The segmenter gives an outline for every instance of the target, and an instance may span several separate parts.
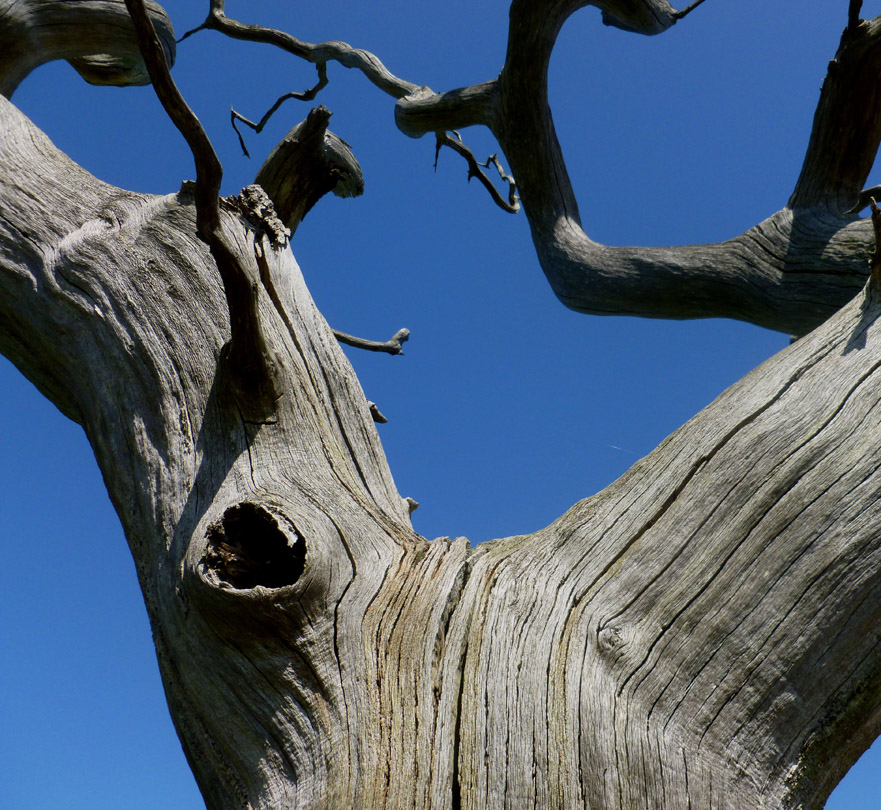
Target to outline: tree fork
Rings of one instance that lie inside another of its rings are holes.
[[[815,808],[881,729],[881,645],[874,630],[881,619],[881,302],[870,287],[809,335],[749,374],[603,492],[582,501],[542,531],[470,547],[465,539],[425,541],[411,531],[408,505],[394,486],[363,394],[332,333],[314,306],[289,249],[262,249],[272,240],[237,211],[218,210],[223,232],[239,256],[254,257],[262,286],[278,291],[253,300],[266,349],[285,371],[273,421],[245,420],[217,362],[231,336],[231,312],[212,256],[196,235],[198,212],[188,191],[159,198],[103,185],[64,156],[5,99],[0,99],[0,347],[57,405],[84,425],[130,544],[154,633],[162,677],[177,730],[209,808],[495,809],[510,806],[649,810]],[[603,4],[622,26],[636,4]]]

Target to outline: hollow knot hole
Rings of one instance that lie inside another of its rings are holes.
[[[295,583],[304,570],[306,552],[305,543],[292,524],[287,524],[288,532],[283,531],[274,515],[264,508],[252,503],[245,502],[228,508],[220,521],[213,524],[207,529],[207,547],[203,563],[218,580],[237,589],[247,589],[257,587],[278,588]]]

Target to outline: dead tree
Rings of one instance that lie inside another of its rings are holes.
[[[547,104],[547,66],[557,34],[570,13],[585,5],[599,5],[608,25],[658,35],[685,16],[660,0],[512,0],[507,58],[497,79],[441,94],[395,77],[373,55],[338,42],[315,44],[226,18],[222,0],[213,0],[205,27],[275,45],[319,66],[319,89],[331,59],[360,70],[396,100],[397,126],[409,136],[432,135],[483,170],[452,131],[483,124],[495,134],[512,171],[497,203],[526,211],[540,263],[560,300],[577,310],[675,318],[727,316],[804,336],[730,389],[605,491],[577,504],[545,530],[470,547],[466,539],[427,541],[415,534],[382,454],[370,407],[329,328],[312,303],[287,244],[288,234],[322,193],[358,191],[358,166],[315,111],[260,170],[275,205],[257,185],[235,199],[219,199],[220,170],[209,141],[169,78],[175,38],[162,9],[141,0],[6,0],[0,19],[0,88],[7,98],[27,72],[47,59],[66,58],[91,82],[151,82],[194,153],[198,180],[165,197],[136,194],[99,182],[57,150],[6,98],[0,99],[0,349],[89,437],[135,558],[172,717],[209,808],[629,808],[820,808],[838,780],[881,730],[881,505],[881,344],[878,269],[872,220],[859,217],[877,193],[863,188],[881,134],[881,18],[863,22],[855,1],[822,91],[801,176],[786,206],[741,236],[721,244],[659,249],[611,248],[593,242],[583,231]]]

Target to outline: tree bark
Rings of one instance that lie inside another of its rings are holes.
[[[384,458],[368,405],[351,368],[310,297],[285,239],[245,200],[219,205],[216,233],[251,280],[240,294],[199,237],[193,188],[157,198],[104,185],[66,158],[8,100],[0,98],[0,349],[66,414],[85,428],[131,547],[152,626],[170,710],[208,808],[504,809],[509,808],[820,808],[838,780],[881,730],[881,532],[881,343],[879,290],[872,282],[820,327],[751,373],[603,492],[582,502],[540,532],[470,547],[466,539],[427,541],[415,535]],[[241,294],[260,332],[259,348],[273,369],[271,408],[253,406],[244,387],[234,325]],[[644,4],[621,4],[615,22],[635,28]],[[538,178],[525,178],[524,205],[535,210]],[[492,90],[511,105],[510,90]]]

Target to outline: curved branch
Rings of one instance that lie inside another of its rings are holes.
[[[435,167],[437,163],[437,155],[443,146],[447,146],[465,159],[468,166],[468,179],[477,178],[488,192],[495,203],[503,210],[509,213],[517,213],[520,209],[519,199],[516,183],[513,178],[503,170],[496,155],[490,156],[484,164],[479,163],[471,150],[465,146],[458,132],[454,131],[455,138],[445,132],[436,134],[436,156]],[[508,200],[504,199],[495,187],[490,179],[481,169],[489,167],[490,163],[494,164],[502,180],[508,184],[509,188]]]
[[[219,193],[222,177],[222,167],[210,141],[198,119],[186,103],[171,77],[158,37],[146,12],[143,0],[125,0],[137,33],[138,41],[155,91],[166,112],[187,142],[194,157],[197,177],[194,188],[197,235],[208,245],[222,279],[229,309],[231,337],[226,360],[230,370],[229,379],[237,392],[241,409],[251,420],[260,421],[271,417],[280,394],[277,368],[268,348],[259,316],[258,298],[265,255],[263,246],[256,242],[251,256],[227,232],[221,219]],[[245,189],[238,203],[237,212],[261,225],[274,217],[271,204],[262,191]],[[270,226],[271,243],[276,244],[278,227]]]
[[[135,28],[138,44],[145,61],[150,80],[159,99],[169,117],[185,139],[194,157],[196,172],[195,196],[200,234],[219,227],[219,194],[222,177],[222,166],[201,123],[186,103],[170,75],[170,67],[164,53],[157,33],[148,16],[144,0],[124,0]]]
[[[129,85],[148,85],[150,79],[139,50],[135,33],[123,0],[21,0],[7,5],[0,16],[0,94],[9,98],[23,79],[33,70],[43,64],[58,59],[68,60],[84,79],[92,84]],[[173,26],[164,9],[152,0],[146,3],[147,13],[157,32],[166,61],[173,65],[176,49]]]
[[[676,318],[724,316],[743,320],[792,334],[803,334],[833,313],[862,287],[868,274],[865,259],[870,249],[871,228],[849,212],[858,198],[881,133],[881,82],[876,64],[881,64],[881,19],[860,25],[856,32],[846,32],[830,74],[839,73],[846,81],[828,80],[816,119],[803,175],[788,207],[734,240],[718,244],[663,248],[611,248],[592,241],[585,233],[554,127],[547,96],[547,69],[555,38],[567,16],[582,3],[557,3],[549,15],[547,5],[515,0],[512,4],[507,60],[498,81],[499,97],[490,123],[516,178],[539,258],[553,290],[567,306],[582,312]],[[862,110],[855,127],[840,125],[853,110]],[[606,3],[610,14],[614,5],[626,10],[630,3]]]
[[[457,130],[476,125],[490,125],[495,114],[498,97],[498,83],[496,80],[436,94],[428,88],[422,88],[398,100],[395,106],[395,122],[399,130],[410,137],[418,138],[425,134]]]
[[[334,335],[339,342],[352,347],[370,351],[386,353],[393,355],[403,355],[403,344],[409,340],[410,334],[409,329],[403,328],[397,332],[388,341],[380,342],[356,337],[335,329],[333,331]]]
[[[318,83],[305,91],[291,91],[281,96],[277,100],[261,118],[259,122],[254,122],[239,114],[235,109],[231,109],[231,117],[232,125],[238,137],[244,156],[250,157],[242,135],[235,124],[237,120],[254,130],[259,135],[269,120],[285,101],[292,99],[303,101],[312,101],[317,95],[328,83],[326,64],[321,63],[317,65]]]
[[[846,30],[819,104],[802,176],[788,206],[734,240],[716,244],[655,248],[610,247],[594,242],[585,233],[549,108],[546,73],[557,35],[570,14],[585,5],[599,5],[607,22],[644,33],[657,33],[683,16],[664,3],[638,3],[627,0],[587,3],[577,0],[516,0],[511,4],[508,48],[504,67],[498,80],[438,95],[426,89],[396,103],[396,123],[409,137],[481,123],[489,127],[500,143],[517,183],[540,263],[555,293],[567,307],[590,314],[621,314],[665,318],[732,317],[791,334],[804,334],[835,312],[863,286],[868,274],[865,258],[871,249],[871,226],[855,216],[868,202],[872,190],[860,193],[881,137],[881,18]]]
[[[374,54],[354,48],[343,42],[333,41],[314,44],[303,41],[278,30],[258,25],[245,24],[229,18],[225,14],[225,0],[211,0],[208,17],[201,25],[185,34],[182,40],[199,30],[215,30],[235,39],[270,44],[307,61],[318,64],[336,61],[345,67],[359,70],[375,85],[384,92],[399,99],[418,90],[419,86],[394,76]]]

